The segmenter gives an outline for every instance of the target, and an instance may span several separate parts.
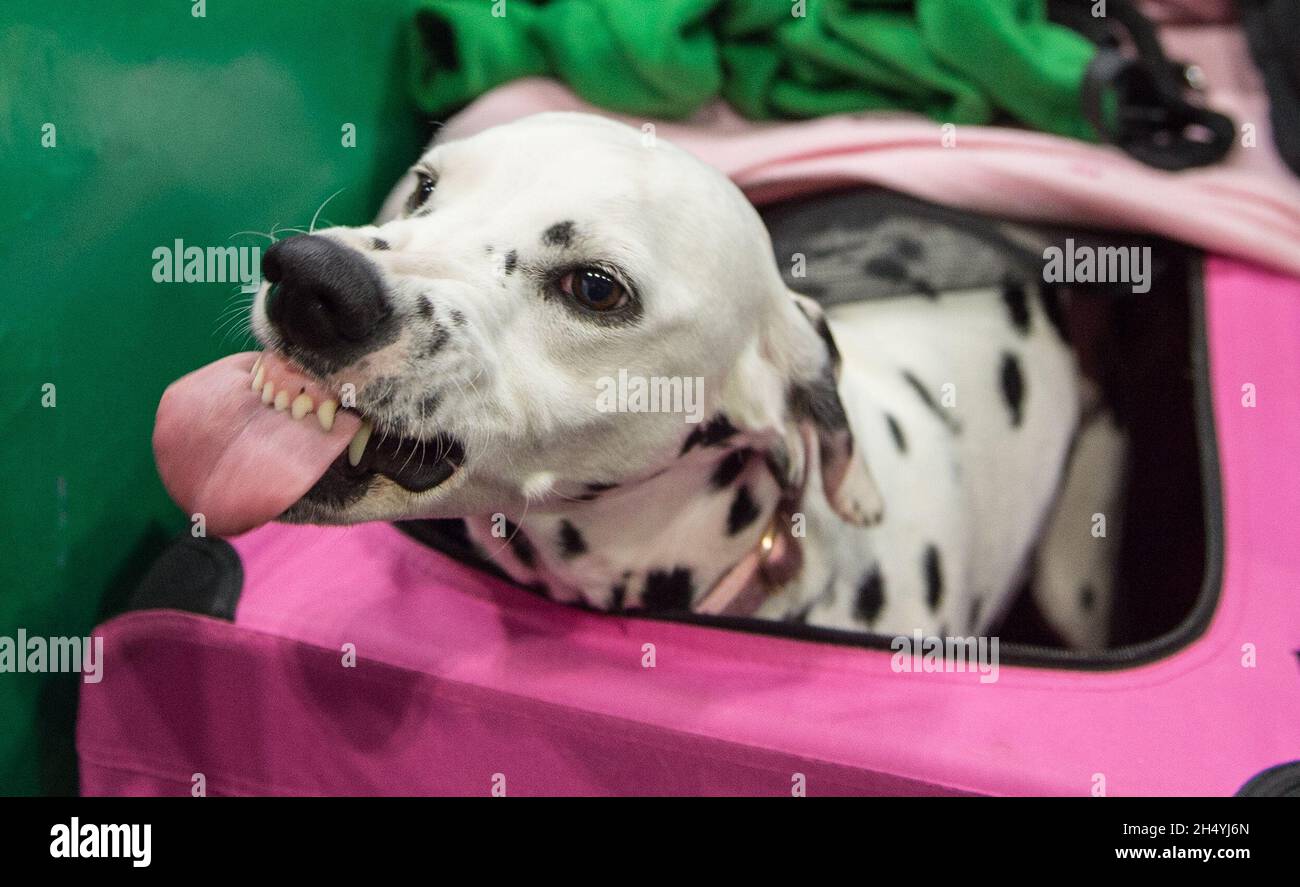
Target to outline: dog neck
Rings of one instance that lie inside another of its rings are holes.
[[[515,516],[497,515],[466,520],[471,537],[487,556],[520,583],[559,601],[581,603],[602,610],[682,611],[708,608],[761,580],[788,578],[789,546],[776,547],[773,533],[782,506],[791,506],[762,454],[727,440],[688,446],[672,465],[644,479],[615,486],[591,485],[586,493]]]

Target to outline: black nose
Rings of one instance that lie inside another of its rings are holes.
[[[331,238],[322,236],[295,236],[276,243],[267,250],[262,259],[262,275],[272,285],[268,294],[267,316],[287,341],[334,364],[347,364],[358,355],[383,345],[385,327],[392,314],[383,283],[375,267],[360,253]]]

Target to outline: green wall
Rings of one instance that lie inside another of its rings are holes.
[[[237,283],[154,283],[154,249],[174,244],[267,246],[267,240],[236,232],[307,225],[320,203],[342,187],[321,217],[344,225],[364,222],[391,183],[417,154],[425,127],[406,100],[408,23],[415,0],[348,2],[207,0],[204,18],[194,17],[190,0],[154,0],[22,3],[0,0],[0,411],[4,432],[0,439],[0,635],[81,636],[118,606],[163,543],[187,525],[156,479],[150,448],[152,418],[159,395],[169,380],[244,343],[243,336],[222,328],[223,313],[241,298]],[[78,675],[0,675],[0,794],[70,793],[76,790],[73,733]],[[343,146],[343,124],[356,124],[356,147]],[[55,406],[42,405],[45,384],[54,384]],[[42,146],[46,123],[54,124],[54,147]]]

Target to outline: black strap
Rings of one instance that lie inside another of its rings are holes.
[[[1167,60],[1152,24],[1128,0],[1110,0],[1106,37],[1101,36],[1099,19],[1084,33],[1100,47],[1087,69],[1081,87],[1082,112],[1102,138],[1142,161],[1160,169],[1177,170],[1219,162],[1231,149],[1236,131],[1234,122],[1227,116],[1188,101],[1185,94],[1184,68]],[[1119,48],[1124,42],[1113,32],[1116,27],[1122,28],[1129,43],[1137,50],[1136,58]],[[1113,116],[1106,113],[1107,97],[1113,97],[1115,110]]]
[[[1128,58],[1115,50],[1101,48],[1086,72],[1081,97],[1084,113],[1105,141],[1115,144],[1135,158],[1160,169],[1177,170],[1217,163],[1230,151],[1235,135],[1235,124],[1223,114],[1192,104],[1172,89],[1160,71],[1145,60]],[[1117,108],[1114,117],[1108,120],[1103,105],[1105,95],[1114,95]]]

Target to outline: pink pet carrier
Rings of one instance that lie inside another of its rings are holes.
[[[239,569],[222,542],[185,561],[187,574],[219,575],[209,609],[232,619],[155,608],[131,611],[101,625],[107,667],[99,684],[83,684],[78,735],[82,790],[91,795],[189,793],[200,773],[208,794],[787,794],[802,787],[808,794],[1232,794],[1261,772],[1295,758],[1300,745],[1298,646],[1300,641],[1300,536],[1300,280],[1235,260],[1197,257],[1188,300],[1199,502],[1195,569],[1189,572],[1157,538],[1143,544],[1144,579],[1183,591],[1179,611],[1136,619],[1161,631],[1090,659],[1007,642],[995,683],[975,673],[899,673],[876,641],[825,634],[772,635],[752,624],[701,624],[587,612],[541,599],[384,523],[348,528],[269,526],[235,540]]]

